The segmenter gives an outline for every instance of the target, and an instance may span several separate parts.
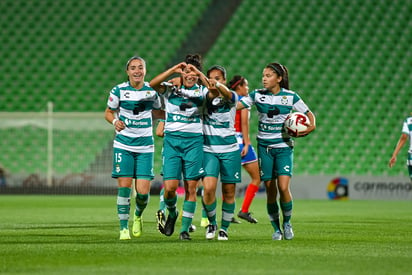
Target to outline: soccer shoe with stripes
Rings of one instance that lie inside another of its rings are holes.
[[[287,222],[289,223],[284,223],[283,226],[284,232],[284,236],[285,240],[292,240],[294,236],[294,234],[291,223]]]
[[[223,241],[224,241],[228,240],[228,234],[225,230],[221,229],[220,228],[218,235],[218,240]]]
[[[121,230],[120,231],[120,235],[119,240],[129,240],[131,239],[129,231],[129,229],[125,228]]]
[[[165,234],[165,228],[164,230],[165,225],[165,221],[166,221],[165,215],[163,210],[158,210],[156,214],[157,223],[157,227],[158,231],[162,234]]]
[[[176,221],[179,216],[179,211],[176,210],[176,215],[173,219],[170,214],[169,214],[164,227],[164,233],[166,236],[170,236],[174,233],[175,225]]]
[[[181,240],[190,241],[191,239],[191,238],[188,232],[184,231],[185,232],[181,232],[179,236],[180,241]]]
[[[237,216],[238,216],[238,217],[247,221],[250,223],[256,223],[258,222],[257,219],[253,218],[250,212],[245,212],[247,213],[240,211],[239,212]]]
[[[280,231],[275,231],[272,236],[272,240],[281,240],[283,239],[282,232]]]
[[[142,233],[143,223],[142,218],[143,217],[134,215],[134,221],[132,231],[133,236],[138,237],[140,237]]]
[[[206,229],[206,234],[205,236],[207,240],[211,240],[215,238],[216,233],[217,229],[217,225],[215,225],[209,224]]]

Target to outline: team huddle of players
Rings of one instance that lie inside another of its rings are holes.
[[[293,138],[283,130],[283,124],[287,116],[293,111],[304,113],[308,118],[307,129],[298,135],[305,136],[316,128],[315,116],[297,93],[289,90],[289,78],[287,68],[278,62],[270,63],[264,67],[262,75],[262,88],[248,92],[248,81],[243,77],[238,75],[227,81],[224,67],[217,65],[210,67],[203,75],[200,55],[186,55],[185,60],[154,77],[150,82],[145,82],[146,66],[144,59],[135,55],[126,64],[127,81],[115,86],[110,93],[105,114],[106,120],[114,125],[116,133],[113,143],[113,168],[112,177],[117,179],[118,184],[117,207],[120,224],[120,240],[130,240],[129,226],[130,198],[133,181],[136,191],[136,208],[134,212],[132,233],[136,237],[141,236],[143,228],[142,214],[148,203],[151,181],[154,177],[153,172],[154,145],[153,134],[153,119],[164,122],[164,128],[159,131],[164,135],[162,152],[163,198],[165,209],[157,212],[158,230],[168,237],[174,233],[176,220],[181,216],[180,240],[191,240],[190,229],[196,208],[197,190],[200,182],[203,186],[202,205],[208,221],[205,232],[206,239],[228,240],[228,229],[235,213],[235,185],[241,182],[241,170],[242,164],[253,180],[246,190],[244,204],[237,216],[253,223],[257,223],[248,210],[261,181],[265,184],[267,196],[267,212],[273,228],[272,240],[291,240],[294,236],[291,221],[293,202],[289,186],[293,168]],[[257,155],[251,145],[248,132],[249,108],[255,104],[258,116]],[[181,214],[177,208],[176,190],[182,180],[184,184],[185,195]],[[222,184],[222,206],[219,224],[217,220],[217,209],[216,191],[219,177]]]

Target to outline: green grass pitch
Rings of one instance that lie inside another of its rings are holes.
[[[140,238],[119,242],[118,237],[119,230],[114,196],[20,196],[2,195],[0,199],[0,274],[7,274],[410,274],[412,267],[412,201],[351,201],[295,200],[293,216],[295,239],[291,241],[271,241],[272,230],[266,214],[265,199],[256,197],[251,208],[258,219],[258,224],[243,223],[230,225],[228,241],[207,241],[204,236],[204,229],[200,228],[200,202],[193,222],[197,227],[197,231],[191,234],[193,240],[189,242],[178,241],[179,221],[173,236],[167,238],[156,231],[155,216],[159,200],[158,196],[152,196],[144,215],[144,233]],[[179,198],[177,206],[181,207],[183,199]],[[237,210],[241,204],[241,199],[237,199]]]

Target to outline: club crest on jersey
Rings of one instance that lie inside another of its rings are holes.
[[[200,91],[201,90],[198,89],[194,90],[193,94],[194,92],[194,96],[198,97],[199,95],[200,97]]]
[[[288,104],[288,100],[287,96],[282,96],[281,99],[281,104],[286,105]]]
[[[145,97],[151,97],[152,94],[151,91],[146,91]]]

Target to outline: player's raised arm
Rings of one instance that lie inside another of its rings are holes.
[[[177,74],[181,74],[186,67],[188,65],[184,62],[182,62],[172,67],[161,73],[155,77],[150,81],[150,86],[158,92],[160,93],[164,93],[166,91],[166,87],[161,83],[165,81],[169,78],[169,77],[176,73]]]

